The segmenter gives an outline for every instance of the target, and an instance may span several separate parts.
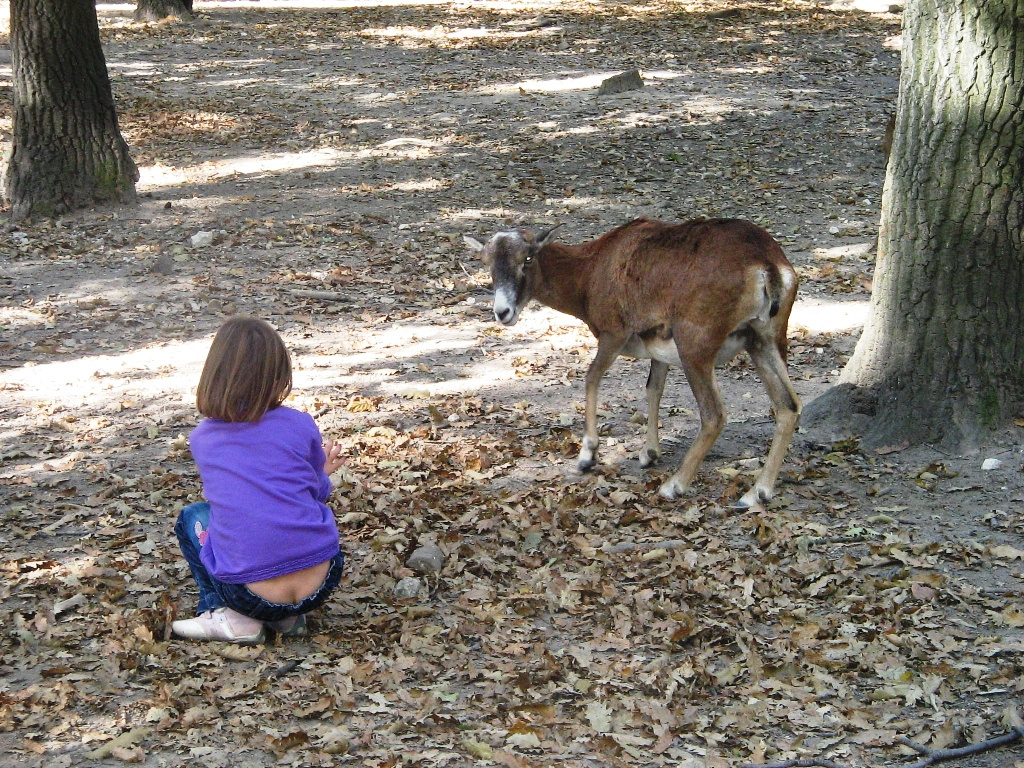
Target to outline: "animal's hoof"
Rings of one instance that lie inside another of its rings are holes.
[[[577,465],[578,469],[581,473],[585,473],[590,471],[596,464],[596,460],[593,458],[579,458]]]
[[[646,468],[657,463],[660,458],[660,452],[656,452],[645,449],[640,452],[638,457],[641,468]]]
[[[661,497],[669,500],[673,500],[682,496],[686,493],[687,489],[671,479],[662,485],[658,492]]]
[[[771,494],[764,489],[755,485],[742,497],[737,501],[735,506],[740,509],[749,509],[756,506],[760,506],[771,499]]]

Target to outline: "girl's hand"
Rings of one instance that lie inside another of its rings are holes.
[[[334,440],[328,440],[324,445],[324,449],[326,456],[326,461],[324,467],[324,472],[329,476],[338,470],[339,468],[347,463],[346,457],[341,456],[341,446],[337,444]]]

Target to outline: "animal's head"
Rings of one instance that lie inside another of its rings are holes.
[[[528,230],[512,230],[497,233],[485,244],[469,236],[464,236],[464,240],[471,249],[480,254],[485,266],[490,269],[494,294],[494,314],[497,321],[507,326],[513,325],[518,321],[520,311],[532,298],[539,276],[537,268],[537,257],[541,250],[554,239],[553,234],[560,224],[537,235]]]

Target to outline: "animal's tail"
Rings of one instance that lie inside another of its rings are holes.
[[[764,285],[766,299],[769,305],[769,317],[775,317],[779,312],[781,305],[781,300],[784,288],[782,277],[780,271],[776,265],[772,264],[766,268],[766,279]]]
[[[788,340],[787,328],[798,282],[798,277],[792,269],[775,263],[765,265],[764,276],[764,289],[769,318],[776,330],[776,341],[781,356],[784,362],[787,356]]]

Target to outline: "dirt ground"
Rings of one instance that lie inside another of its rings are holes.
[[[487,278],[461,237],[564,222],[561,238],[575,243],[635,217],[743,216],[777,236],[802,277],[791,333],[791,376],[805,402],[834,383],[857,338],[869,295],[885,157],[879,148],[898,85],[900,18],[895,8],[795,2],[290,2],[260,2],[196,3],[197,18],[182,23],[134,24],[128,4],[97,6],[123,133],[141,170],[139,205],[3,227],[0,268],[0,766],[104,765],[641,766],[708,768],[816,757],[851,766],[901,765],[917,758],[899,737],[942,749],[978,742],[1019,724],[1024,618],[1024,479],[1018,426],[964,456],[901,446],[861,452],[856,442],[801,431],[788,455],[777,497],[765,510],[733,511],[772,435],[767,399],[749,364],[738,359],[719,374],[731,420],[685,501],[660,501],[655,490],[698,430],[693,400],[680,373],[672,373],[663,406],[663,464],[642,471],[644,364],[619,360],[602,388],[603,448],[597,472],[577,475],[583,373],[596,345],[578,322],[534,304],[511,330],[492,322]],[[309,411],[350,456],[332,499],[349,559],[338,597],[311,618],[311,638],[243,649],[170,640],[169,620],[194,610],[195,594],[171,530],[178,509],[202,494],[185,439],[197,421],[193,392],[214,329],[231,312],[259,314],[281,330],[295,358],[294,406]],[[404,564],[412,549],[435,542],[447,556],[440,574],[418,575]],[[10,52],[0,47],[0,140],[10,142]],[[973,767],[1024,766],[1020,744],[955,761]],[[637,67],[643,89],[598,97],[602,79]],[[420,594],[400,600],[393,587],[402,578],[420,578]]]

